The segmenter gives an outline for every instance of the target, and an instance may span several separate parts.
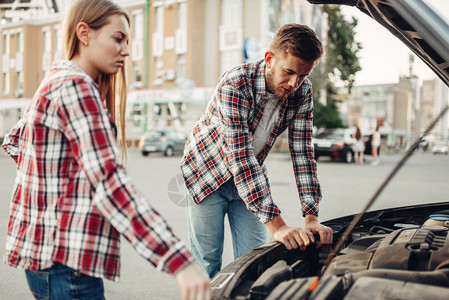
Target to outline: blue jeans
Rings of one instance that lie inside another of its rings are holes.
[[[247,209],[244,202],[240,197],[235,186],[232,177],[211,194],[205,197],[197,206],[188,192],[188,214],[189,232],[191,247],[192,251],[198,262],[205,270],[211,278],[221,270],[225,226],[224,225],[224,218],[227,213],[232,235],[233,244],[234,258],[237,258],[251,251],[255,248],[265,243],[267,238],[267,233],[266,226],[255,217],[252,212]]]
[[[101,278],[97,278],[85,275],[61,264],[55,264],[47,269],[36,271],[25,270],[28,285],[35,299],[64,300],[104,300],[104,292],[103,281]]]

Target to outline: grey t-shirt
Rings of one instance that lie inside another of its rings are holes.
[[[253,135],[253,142],[254,152],[256,156],[262,151],[266,144],[274,126],[277,120],[278,114],[282,104],[282,102],[272,94],[268,92],[268,99],[265,105],[264,109],[263,114],[259,122]]]

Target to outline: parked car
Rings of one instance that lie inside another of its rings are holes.
[[[443,142],[438,142],[440,143],[436,143],[432,148],[432,152],[434,155],[439,154],[443,154],[448,155],[449,153],[449,149],[448,144]]]
[[[177,152],[182,152],[186,141],[187,137],[183,132],[173,129],[168,129],[164,130],[152,130],[143,135],[140,140],[139,145],[139,149],[144,157],[151,153],[158,152],[162,152],[166,156],[173,156]]]
[[[354,214],[323,222],[333,230],[333,246],[316,249],[312,243],[305,251],[294,250],[288,251],[281,243],[266,244],[235,260],[214,276],[211,281],[212,299],[358,299],[449,299],[449,217],[448,202],[395,207],[393,202],[389,208],[366,212],[350,233],[344,233],[354,220]],[[353,6],[370,16],[397,37],[431,68],[444,84],[449,85],[449,26],[424,0],[307,0],[314,4],[341,4]],[[380,59],[389,53],[377,53],[373,59]],[[334,254],[333,249],[340,241],[342,244]],[[328,257],[331,259],[324,271],[323,268]]]
[[[355,140],[352,136],[355,130],[339,128],[337,129],[327,129],[318,133],[316,137],[313,140],[314,147],[315,153],[315,159],[318,160],[318,158],[322,156],[331,157],[331,159],[343,161],[347,163],[353,162],[354,154],[352,150],[352,146],[355,142]]]
[[[315,158],[317,161],[320,156],[329,157],[333,160],[336,160],[348,163],[352,163],[354,160],[354,154],[352,147],[356,140],[354,139],[355,128],[337,128],[335,129],[326,129],[318,132],[318,134],[314,137],[313,141],[315,153]],[[372,155],[372,150],[371,143],[372,133],[362,135],[363,137],[365,146],[364,155]]]

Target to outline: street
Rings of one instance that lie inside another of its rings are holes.
[[[402,154],[381,154],[381,163],[376,168],[370,165],[371,157],[367,158],[367,163],[363,166],[333,162],[324,158],[318,161],[318,174],[323,190],[323,200],[320,206],[320,221],[358,212],[372,196],[402,156]],[[179,155],[171,158],[167,158],[157,154],[144,157],[133,148],[129,152],[128,171],[135,184],[146,195],[150,202],[166,219],[180,238],[187,241],[187,225],[185,207],[183,200],[184,189],[180,180]],[[418,152],[409,160],[383,192],[371,209],[375,209],[423,203],[449,201],[449,156]],[[105,295],[107,299],[180,299],[180,293],[174,278],[156,271],[150,264],[136,254],[128,242],[124,238],[122,242],[121,281],[116,283],[105,280]],[[268,173],[271,180],[273,197],[288,225],[302,226],[303,224],[291,163],[288,154],[273,153],[268,156],[267,163]],[[3,255],[4,249],[10,197],[14,181],[15,167],[13,161],[4,155],[1,150],[0,160],[0,248]],[[28,289],[23,271],[11,268],[1,262],[0,267],[0,287],[2,299],[33,299]],[[228,230],[225,241],[224,266],[233,260],[230,234]]]

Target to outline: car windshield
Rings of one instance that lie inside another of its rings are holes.
[[[146,134],[148,135],[146,135],[148,139],[153,140],[158,139],[162,134],[161,132],[157,131],[151,131]]]

